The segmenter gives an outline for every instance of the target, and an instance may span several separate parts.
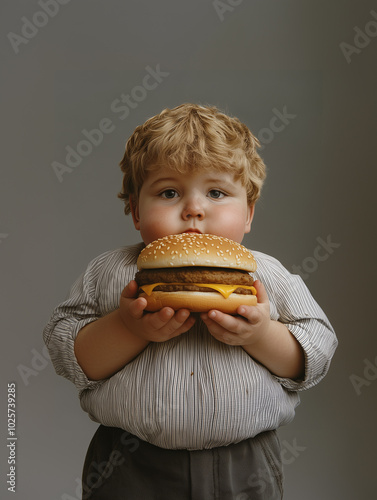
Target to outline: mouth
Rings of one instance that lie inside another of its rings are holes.
[[[185,233],[193,233],[202,234],[201,231],[200,231],[197,229],[191,228],[193,229],[189,229],[185,231],[183,232]]]

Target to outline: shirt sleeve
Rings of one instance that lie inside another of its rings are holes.
[[[77,361],[74,351],[74,342],[79,331],[86,325],[102,316],[96,297],[96,285],[101,266],[101,258],[91,262],[86,270],[77,280],[74,284],[70,292],[68,299],[55,308],[51,317],[43,332],[43,339],[48,349],[53,364],[57,374],[63,376],[75,384],[80,393],[85,389],[91,389],[101,384],[104,381],[90,381],[86,376]]]
[[[265,285],[271,306],[271,317],[285,324],[300,344],[304,352],[305,358],[305,375],[303,380],[294,380],[286,378],[276,377],[279,382],[288,390],[299,391],[307,389],[317,384],[327,373],[334,353],[338,343],[334,330],[324,312],[314,299],[300,276],[291,274],[280,262],[269,256],[258,262],[258,277]]]

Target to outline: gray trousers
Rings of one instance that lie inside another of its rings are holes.
[[[106,427],[101,425],[91,441],[84,464],[82,483],[83,490],[82,499],[87,500],[277,500],[283,499],[282,474],[282,467],[279,442],[276,431],[268,431],[236,444],[205,450],[169,450],[160,448],[145,442],[121,429]]]

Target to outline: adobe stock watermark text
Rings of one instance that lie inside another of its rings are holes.
[[[66,154],[64,163],[61,161],[52,161],[51,166],[59,182],[63,182],[63,175],[70,173],[81,164],[83,158],[87,157],[92,153],[94,148],[98,147],[103,141],[106,135],[110,134],[117,128],[112,118],[104,117],[98,121],[98,127],[87,129],[85,128],[81,130],[81,137],[75,146],[67,145],[65,147]],[[148,92],[155,90],[170,74],[168,71],[162,71],[158,63],[155,68],[148,66],[145,69],[145,73],[140,84],[133,87],[129,93],[123,93],[111,102],[110,109],[120,120],[124,120],[130,115],[131,111],[139,106],[139,104],[147,98]]]
[[[351,62],[351,58],[354,54],[359,55],[362,51],[364,49],[369,46],[373,38],[377,37],[377,12],[371,9],[370,14],[371,19],[368,20],[363,29],[356,25],[353,29],[354,31],[353,44],[345,42],[341,42],[339,46],[348,64],[352,63]]]
[[[292,272],[301,276],[301,278],[305,280],[309,278],[310,274],[317,271],[320,262],[324,262],[333,254],[335,249],[339,248],[341,244],[333,241],[331,235],[327,235],[326,239],[319,237],[315,238],[318,244],[313,251],[313,255],[308,256],[302,261],[301,265],[292,265]]]
[[[281,132],[298,116],[295,114],[289,113],[285,104],[280,112],[277,108],[272,108],[273,115],[269,122],[269,126],[263,128],[258,131],[257,137],[261,145],[261,150],[263,150],[266,145],[272,142],[276,134]]]
[[[242,0],[212,0],[212,4],[221,22],[225,21],[225,16],[231,13],[236,9],[234,8],[238,6],[244,1]]]
[[[61,6],[68,4],[71,0],[38,0],[38,5],[41,9],[35,11],[31,17],[22,16],[20,20],[21,22],[20,33],[10,32],[6,35],[9,41],[15,54],[19,54],[21,46],[29,44],[31,40],[37,36],[41,28],[45,27],[50,21],[53,18],[59,13]]]
[[[357,395],[360,396],[362,392],[362,388],[371,386],[372,382],[377,381],[377,355],[372,361],[369,359],[363,359],[363,370],[362,374],[363,376],[355,374],[350,375],[349,379]],[[361,372],[361,366],[360,368],[360,374]]]

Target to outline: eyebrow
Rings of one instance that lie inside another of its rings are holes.
[[[207,182],[219,183],[217,182],[219,182],[227,184],[231,184],[233,183],[229,180],[222,179],[217,177],[212,177],[204,180]]]
[[[205,179],[204,183],[205,182],[211,184],[218,185],[222,186],[229,187],[229,188],[234,186],[234,183],[230,180],[220,179],[215,177],[213,178]]]
[[[210,177],[203,180],[203,183],[208,184],[220,185],[221,186],[229,187],[229,188],[234,186],[234,183],[230,180],[223,179],[216,177]],[[151,189],[152,188],[161,183],[168,183],[173,182],[180,181],[183,175],[185,174],[180,174],[176,176],[178,177],[171,177],[173,176],[159,178],[154,181],[150,184]]]
[[[150,187],[155,187],[153,186],[160,184],[158,183],[173,182],[178,180],[178,176],[177,178],[173,177],[165,177],[163,178],[159,178],[154,181],[150,184]]]

